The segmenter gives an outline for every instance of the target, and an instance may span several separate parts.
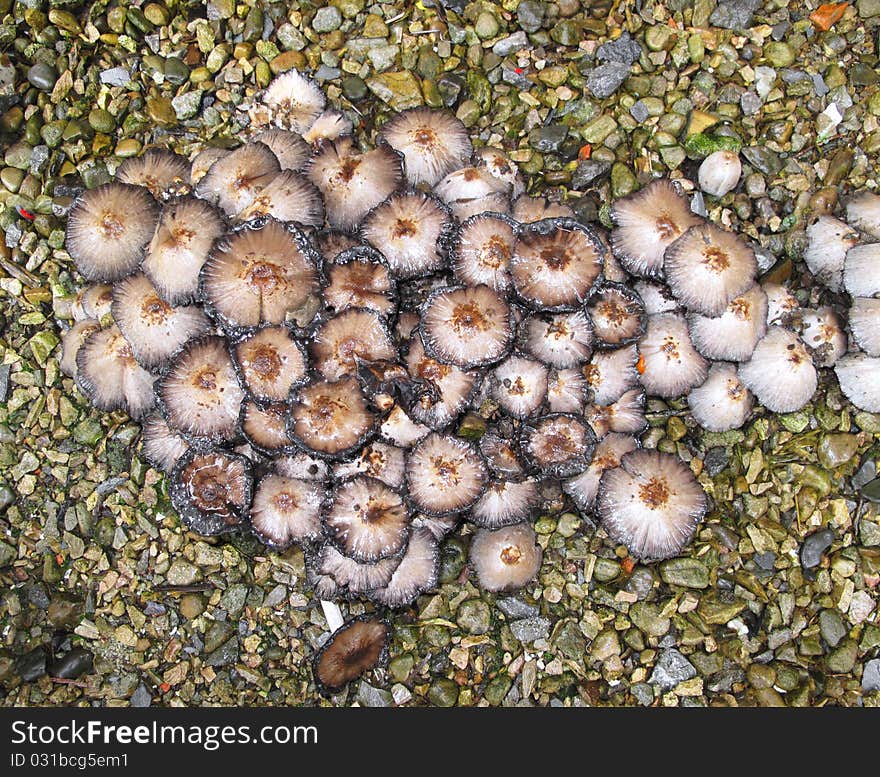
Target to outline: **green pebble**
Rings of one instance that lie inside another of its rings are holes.
[[[115,155],[124,158],[135,157],[139,152],[141,148],[141,142],[134,138],[126,138],[118,143],[115,149]]]
[[[796,57],[796,53],[792,47],[787,43],[783,41],[769,41],[765,47],[764,54],[768,62],[775,68],[781,68],[790,67],[795,61]]]
[[[512,685],[512,679],[507,673],[496,675],[487,685],[484,694],[484,696],[491,706],[499,706],[503,701],[509,692]]]
[[[392,678],[395,682],[404,683],[409,678],[415,663],[414,657],[409,652],[392,659],[389,663],[388,671]]]
[[[0,181],[7,190],[14,193],[18,191],[24,177],[24,172],[19,169],[11,167],[5,167],[0,172]]]
[[[439,707],[451,707],[455,706],[458,700],[459,692],[459,687],[453,680],[445,678],[441,678],[434,681],[431,685],[428,692],[428,698],[432,705]]]
[[[107,110],[96,108],[89,113],[88,120],[90,125],[96,132],[109,133],[115,129],[115,121],[113,116]]]
[[[833,469],[850,461],[858,450],[859,440],[856,435],[839,433],[825,435],[820,442],[818,450],[819,463],[826,469]]]
[[[493,38],[498,34],[500,27],[497,17],[493,14],[484,10],[478,16],[475,23],[474,30],[477,36],[482,40],[487,40]]]
[[[667,25],[663,24],[656,24],[647,27],[645,34],[645,42],[649,50],[655,52],[667,49],[673,41],[674,33],[673,29]]]
[[[667,423],[667,436],[670,440],[675,441],[681,440],[687,433],[687,428],[683,420],[677,416],[671,416]]]
[[[491,611],[488,605],[480,599],[472,599],[464,602],[460,605],[456,613],[456,620],[459,626],[470,634],[478,635],[487,633],[491,626]]]
[[[853,671],[858,654],[858,646],[854,639],[846,639],[828,655],[826,662],[828,671],[835,674],[845,674]]]
[[[48,16],[49,22],[72,34],[76,35],[80,33],[82,29],[75,16],[68,11],[54,8],[49,11]]]
[[[103,430],[101,425],[96,419],[85,419],[73,428],[73,436],[75,441],[81,444],[91,447],[95,446],[103,435]]]
[[[703,563],[696,559],[682,557],[665,561],[659,566],[660,575],[663,581],[670,585],[701,589],[708,587],[709,583],[709,572]]]
[[[611,173],[611,181],[612,193],[615,198],[622,198],[634,192],[638,187],[638,181],[628,166],[621,162],[617,162],[612,166]]]
[[[462,102],[456,114],[466,127],[472,127],[478,122],[482,115],[482,111],[479,105],[473,100],[468,99]]]
[[[753,688],[760,690],[771,688],[774,684],[776,679],[776,671],[771,666],[764,664],[755,664],[749,666],[746,674],[749,681]]]

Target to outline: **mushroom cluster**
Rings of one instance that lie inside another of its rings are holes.
[[[274,550],[303,546],[311,585],[322,599],[360,597],[389,608],[405,607],[437,584],[439,543],[465,519],[473,529],[469,563],[483,589],[512,591],[535,579],[543,557],[532,523],[552,482],[584,513],[595,515],[613,540],[647,562],[676,555],[689,542],[709,505],[689,466],[675,456],[641,448],[646,397],[687,397],[695,421],[714,432],[743,426],[757,401],[773,411],[789,412],[808,402],[817,384],[816,364],[835,365],[845,392],[859,407],[878,405],[877,383],[865,377],[879,360],[880,280],[870,247],[852,247],[828,277],[853,293],[852,333],[863,353],[842,357],[846,339],[832,310],[818,310],[794,320],[791,294],[757,284],[755,253],[741,238],[697,216],[674,184],[663,179],[612,205],[612,233],[579,222],[566,205],[527,195],[515,164],[495,149],[474,150],[466,128],[450,113],[421,108],[397,114],[380,128],[374,147],[366,147],[311,80],[292,70],[278,77],[251,107],[252,136],[234,150],[207,147],[191,161],[157,148],[120,165],[114,181],[82,193],[70,210],[65,246],[88,285],[73,305],[74,325],[64,334],[62,367],[97,408],[125,411],[142,422],[144,456],[169,475],[171,500],[186,527],[203,535],[248,530]],[[373,664],[386,652],[384,621],[358,621],[319,657],[324,688],[344,685],[348,665]],[[850,213],[864,231],[877,230],[877,206]],[[822,234],[846,244],[852,234],[823,223]]]

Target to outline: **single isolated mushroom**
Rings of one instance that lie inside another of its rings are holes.
[[[145,188],[118,182],[110,182],[84,192],[75,200],[68,214],[65,241],[65,247],[82,275],[89,281],[114,282],[134,272],[143,259],[157,224],[159,213],[158,204]]]
[[[786,413],[799,410],[809,402],[817,387],[818,379],[816,368],[802,340],[795,333],[776,325],[768,328],[767,334],[757,344],[750,360],[740,365],[738,373],[740,378],[761,404],[773,412]]]
[[[357,617],[348,621],[332,635],[316,654],[313,663],[313,671],[316,682],[320,691],[325,694],[341,690],[346,684],[370,670],[387,662],[391,628],[387,621],[375,615],[371,614]]]
[[[625,545],[632,557],[646,561],[665,559],[679,554],[691,540],[698,524],[707,511],[708,501],[705,493],[688,466],[677,457],[654,450],[635,450],[622,456],[619,467],[608,469],[602,475],[596,500],[596,509],[602,524],[613,542]]]
[[[209,536],[234,530],[246,523],[251,502],[253,483],[251,462],[249,457],[217,449],[211,450],[199,450],[191,447],[178,461],[173,471],[169,493],[172,504],[185,525],[198,534]]]
[[[738,154],[727,150],[719,150],[708,155],[702,162],[698,171],[698,181],[702,191],[714,197],[722,197],[738,185],[742,172],[742,164]]]
[[[433,186],[449,173],[466,165],[473,152],[473,147],[467,130],[463,123],[449,112],[422,108],[414,108],[399,113],[385,123],[379,132],[378,139],[385,142],[403,155],[408,182],[415,187],[421,184]]]
[[[481,588],[491,592],[512,591],[521,589],[536,577],[542,563],[542,551],[537,542],[537,535],[529,523],[519,523],[494,530],[483,528],[478,529],[471,542],[469,553],[469,562],[476,574]]]
[[[250,514],[252,530],[261,541],[273,548],[283,550],[294,544],[300,544],[318,539],[322,533],[321,514],[326,494],[325,485],[318,481],[299,479],[269,472],[256,483]]]
[[[296,70],[291,69],[274,78],[262,95],[260,102],[270,110],[271,119],[277,126],[301,135],[308,130],[325,108],[325,96],[319,85]]]

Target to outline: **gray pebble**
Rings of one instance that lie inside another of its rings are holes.
[[[315,31],[319,33],[326,33],[334,31],[341,25],[342,19],[341,12],[334,6],[329,5],[319,8],[314,17],[312,22],[312,26]]]
[[[608,41],[599,47],[596,52],[597,58],[602,61],[622,63],[627,65],[631,65],[637,61],[641,55],[641,47],[637,41],[633,39],[629,32],[624,32],[620,37],[613,41]]]
[[[361,681],[357,694],[357,699],[359,703],[366,707],[381,708],[386,708],[393,705],[393,698],[391,693],[387,690],[376,688],[370,685],[366,681]]]
[[[825,551],[830,547],[834,540],[834,532],[829,529],[824,529],[813,533],[806,538],[803,543],[800,552],[800,557],[801,565],[806,568],[815,568],[821,563],[822,557]]]
[[[629,75],[630,71],[630,66],[624,63],[608,62],[593,69],[587,76],[586,85],[589,90],[596,98],[603,99],[609,97],[617,91]]]
[[[649,683],[658,685],[664,690],[671,690],[680,683],[696,676],[697,671],[687,658],[674,648],[669,648],[662,651],[649,679]]]
[[[105,70],[100,73],[100,80],[102,84],[121,87],[125,86],[131,79],[131,75],[127,69],[123,67],[116,67]]]
[[[867,662],[864,666],[861,685],[862,689],[865,693],[877,691],[880,691],[880,658],[876,658]]]
[[[528,643],[540,639],[545,638],[549,635],[550,627],[550,623],[548,619],[543,617],[535,617],[515,621],[510,624],[511,631],[516,639],[522,643]]]
[[[515,33],[499,40],[493,45],[492,50],[498,57],[504,57],[528,47],[528,39],[526,34],[522,29]]]
[[[590,159],[579,162],[577,167],[572,176],[572,188],[576,190],[582,190],[587,188],[595,182],[608,174],[612,166],[610,162],[602,160]]]
[[[52,91],[58,78],[58,74],[55,68],[44,63],[36,63],[29,68],[27,74],[28,81],[35,87],[42,91]]]
[[[130,703],[132,707],[141,708],[145,708],[151,706],[152,698],[150,692],[141,681],[130,698]]]
[[[535,606],[527,603],[517,597],[511,596],[498,601],[497,606],[505,616],[512,620],[535,617],[540,613],[539,609]]]
[[[752,17],[761,5],[761,0],[722,0],[711,14],[709,20],[711,25],[725,29],[738,30],[745,30],[751,25]]]

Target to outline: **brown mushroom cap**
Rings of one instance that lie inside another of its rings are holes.
[[[330,311],[341,312],[349,308],[366,308],[388,318],[396,312],[396,284],[384,259],[379,253],[363,245],[340,252],[336,257],[333,264],[325,266],[329,282],[323,291],[325,305]]]
[[[86,191],[77,198],[68,214],[65,242],[65,247],[82,275],[89,281],[111,282],[121,279],[135,270],[141,262],[156,226],[158,217],[158,205],[146,189],[128,184],[112,182]]]
[[[601,347],[617,348],[634,342],[645,333],[646,317],[644,304],[638,294],[623,284],[606,282],[600,286],[594,287],[586,304],[585,309],[591,320],[597,345]]]
[[[543,314],[535,313],[525,319],[520,326],[526,350],[545,364],[561,369],[576,367],[590,359],[594,343],[593,326],[588,316],[582,311],[568,313]]]
[[[487,213],[474,216],[468,219],[461,225],[458,236],[453,242],[452,257],[452,266],[456,279],[467,286],[487,285],[495,291],[504,292],[510,287],[510,262],[516,237],[515,222],[495,214]]]
[[[278,160],[282,170],[301,171],[307,164],[312,152],[310,146],[297,133],[276,128],[270,128],[262,131],[255,136],[253,140],[264,144],[271,150]]]
[[[387,661],[390,636],[390,626],[386,621],[374,615],[369,615],[350,620],[334,633],[315,656],[313,667],[314,676],[319,687],[324,692],[337,691],[356,678]]]
[[[406,359],[407,369],[411,377],[421,382],[431,389],[412,401],[408,407],[409,413],[413,420],[436,430],[442,430],[463,411],[478,385],[478,373],[474,371],[465,371],[451,364],[445,364],[429,357],[426,353],[420,337],[416,335],[410,341]]]
[[[552,478],[561,478],[570,477],[586,468],[591,460],[597,437],[583,418],[574,415],[558,413],[544,416],[523,426],[521,432],[521,449],[524,456],[532,467]]]
[[[259,404],[251,400],[242,401],[240,416],[240,429],[246,440],[255,450],[269,456],[273,456],[292,450],[293,444],[286,427],[286,404],[282,403],[270,404]]]
[[[409,499],[418,510],[431,515],[447,514],[464,510],[474,504],[483,492],[488,477],[485,464],[479,453],[464,440],[448,435],[432,433],[416,445],[410,452],[407,458],[406,471]]]
[[[217,205],[230,217],[234,217],[248,207],[270,182],[280,173],[281,169],[278,159],[269,147],[259,142],[251,142],[225,154],[217,159],[196,185],[196,195]]]
[[[418,595],[436,587],[439,575],[439,561],[440,557],[438,540],[426,526],[419,526],[413,528],[404,556],[392,576],[387,585],[368,594],[373,601],[384,606],[395,608],[403,607],[412,603]]]
[[[266,326],[240,339],[232,348],[232,354],[240,373],[243,385],[255,399],[267,402],[279,402],[286,401],[293,387],[304,382],[307,376],[307,364],[304,350],[288,328],[281,326]]]
[[[216,244],[200,274],[200,292],[210,310],[227,327],[256,327],[262,324],[282,324],[295,312],[303,308],[320,290],[315,254],[303,234],[272,219],[253,222]]]
[[[324,322],[317,330],[310,345],[313,366],[328,380],[335,380],[345,375],[357,374],[359,361],[397,360],[397,350],[388,331],[381,318],[375,312],[365,309],[349,308]]]

